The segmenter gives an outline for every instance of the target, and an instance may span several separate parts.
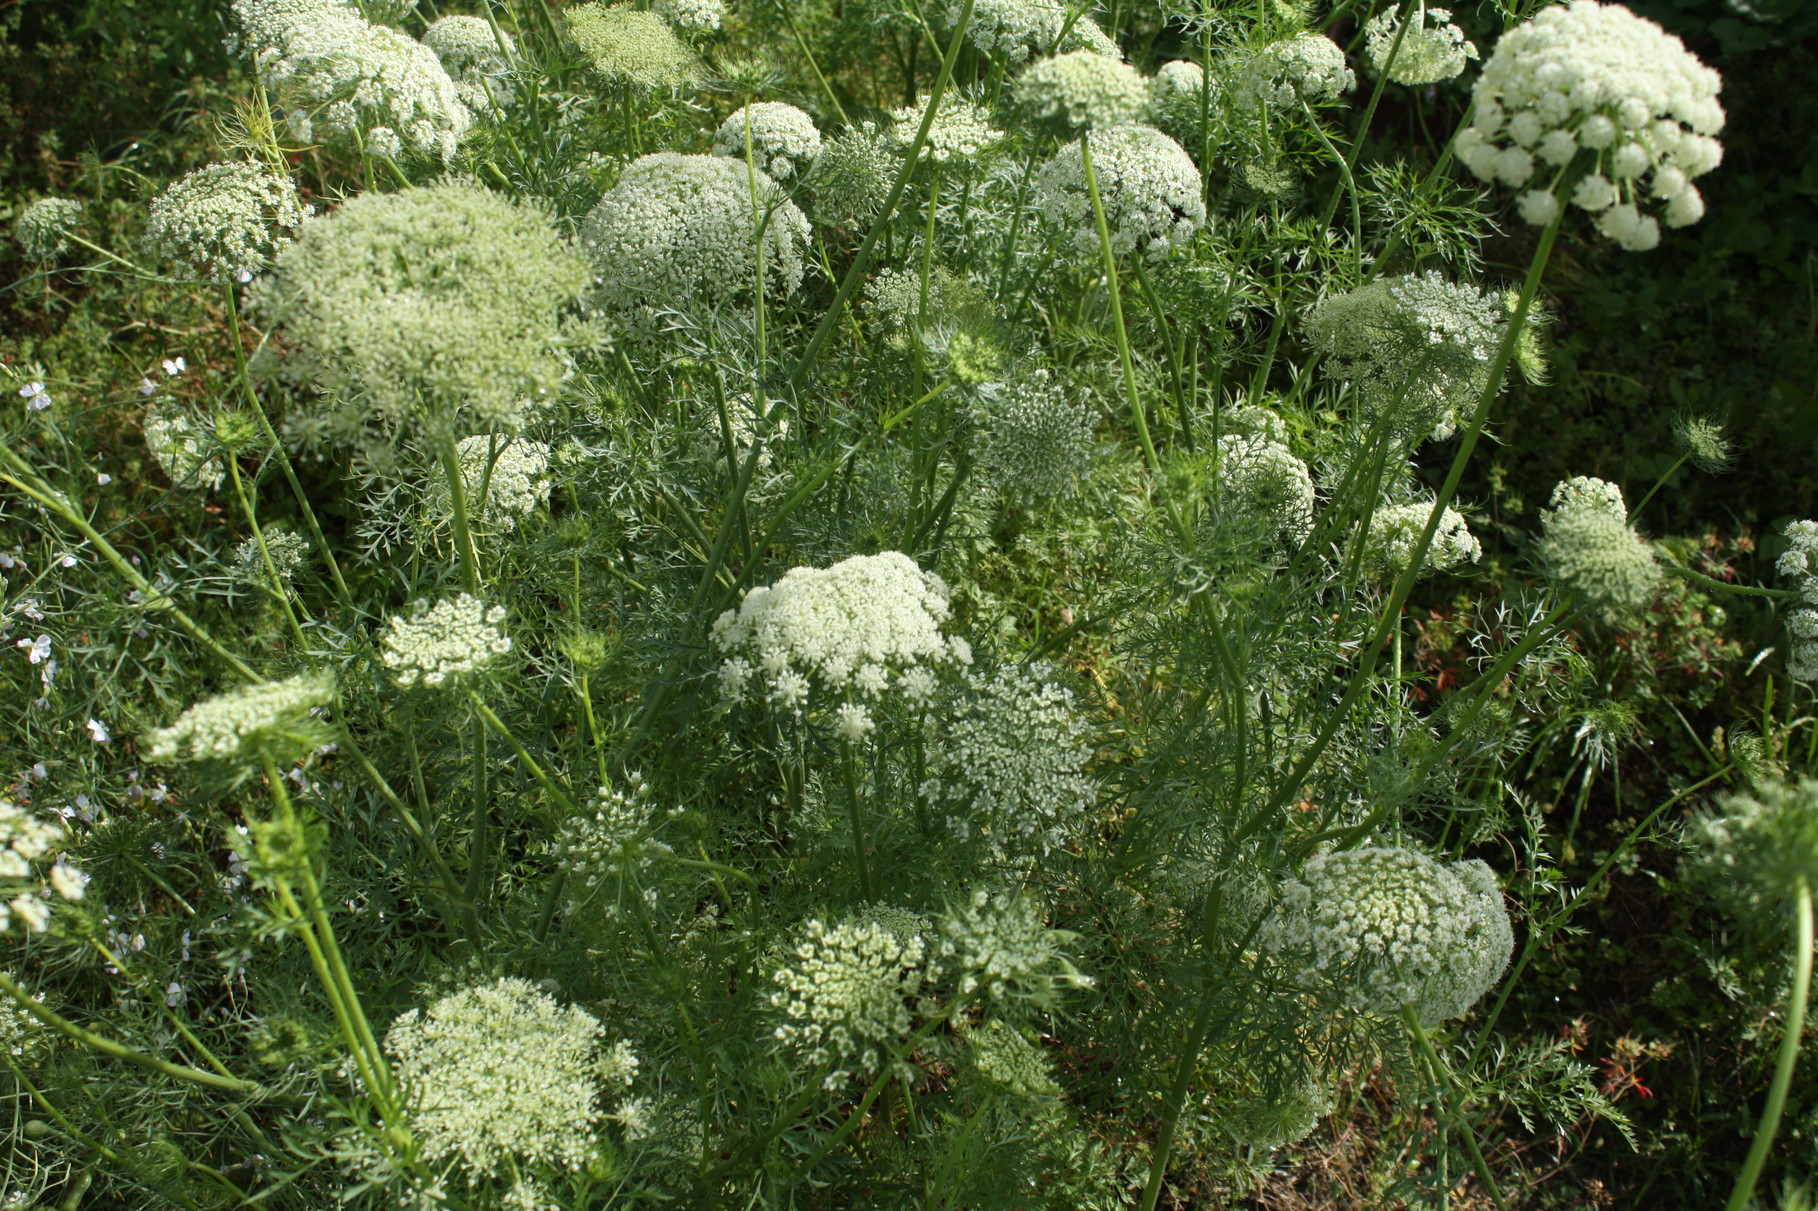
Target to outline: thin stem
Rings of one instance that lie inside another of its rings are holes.
[[[282,578],[277,571],[251,501],[246,491],[234,452],[229,451],[225,456],[236,497],[246,518],[270,581],[271,592],[280,605],[301,650],[307,649],[307,641],[291,604],[288,591]]]
[[[868,904],[874,900],[873,886],[865,851],[865,839],[862,825],[856,776],[850,742],[843,739],[840,741],[842,775],[852,833],[854,856],[863,898]]]
[[[1408,1033],[1415,1043],[1432,1075],[1439,1108],[1463,1138],[1479,1181],[1498,1211],[1506,1211],[1506,1205],[1499,1187],[1485,1160],[1472,1125],[1464,1120],[1456,1096],[1442,1063],[1413,1006],[1403,1006],[1402,1014]]]
[[[1813,968],[1814,916],[1812,891],[1804,878],[1800,878],[1795,889],[1795,953],[1793,957],[1792,998],[1788,1008],[1787,1022],[1767,1100],[1750,1149],[1726,1207],[1726,1211],[1745,1211],[1766,1160],[1781,1119],[1802,1040]]]
[[[1799,596],[1798,591],[1736,584],[1719,580],[1697,572],[1670,560],[1663,561],[1667,570],[1702,587],[1716,591],[1745,596],[1753,596],[1774,599],[1791,599]]]

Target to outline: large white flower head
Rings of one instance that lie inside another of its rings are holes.
[[[456,446],[469,508],[477,518],[508,532],[513,531],[519,518],[526,517],[548,501],[551,484],[547,477],[550,450],[547,444],[526,439],[477,435],[463,438]],[[446,504],[446,484],[439,481],[439,501]]]
[[[75,199],[48,196],[29,203],[19,214],[15,222],[15,234],[28,260],[42,264],[49,263],[68,249],[70,233],[82,223],[84,215],[83,204]]]
[[[609,1068],[621,1079],[637,1067],[626,1043],[603,1053],[601,1023],[579,1007],[561,1005],[526,979],[504,978],[441,997],[426,1010],[411,1009],[394,1021],[384,1039],[406,1098],[406,1112],[423,1158],[432,1164],[461,1163],[470,1179],[514,1175],[516,1162],[578,1171],[594,1156]]]
[[[1790,544],[1776,562],[1778,572],[1789,579],[1799,596],[1799,604],[1788,613],[1787,622],[1790,642],[1786,662],[1787,674],[1797,680],[1818,682],[1818,521],[1800,520],[1788,523],[1783,532]]]
[[[928,978],[926,941],[918,934],[890,928],[888,921],[851,921],[829,928],[817,919],[808,922],[787,963],[771,975],[778,989],[770,995],[770,1004],[783,1015],[773,1037],[810,1065],[834,1064],[824,1083],[829,1089],[838,1089],[856,1072],[876,1073],[887,1051],[909,1033],[919,995]]]
[[[871,122],[860,122],[825,142],[813,172],[814,210],[817,222],[836,223],[867,219],[874,215],[888,197],[903,151],[892,130]]]
[[[1371,520],[1365,546],[1368,558],[1395,575],[1404,572],[1412,560],[1415,546],[1431,515],[1432,502],[1417,502],[1384,506],[1377,509]],[[1465,517],[1449,507],[1444,509],[1421,568],[1423,575],[1450,569],[1466,562],[1478,562],[1482,553],[1481,542],[1470,532]]]
[[[1136,69],[1118,58],[1083,50],[1053,56],[1032,64],[1013,83],[1014,96],[1019,108],[1038,120],[1052,122],[1072,133],[1084,128],[1102,128],[1143,122],[1149,112],[1149,87]]]
[[[678,89],[694,83],[699,75],[699,61],[660,15],[623,6],[591,2],[568,9],[564,14],[568,35],[599,76],[609,84],[640,92]]]
[[[507,613],[502,606],[490,606],[468,594],[464,593],[434,603],[418,602],[406,615],[390,617],[381,640],[381,658],[400,687],[439,686],[480,671],[511,650],[512,640],[499,628]]]
[[[979,51],[996,56],[1013,66],[1036,56],[1083,50],[1110,57],[1122,57],[1118,47],[1086,12],[1091,4],[1070,4],[1062,0],[975,0],[967,31],[969,39]],[[946,0],[939,17],[950,30],[963,7],[962,0]]]
[[[1081,137],[1090,148],[1095,178],[1114,252],[1140,251],[1153,260],[1188,242],[1207,219],[1199,173],[1182,147],[1162,132],[1146,126],[1126,125],[1091,131]],[[1049,221],[1069,230],[1073,246],[1080,254],[1095,255],[1101,246],[1090,192],[1086,179],[1079,139],[1064,146],[1038,170],[1033,198]]]
[[[652,8],[677,29],[693,33],[703,33],[720,28],[725,14],[724,0],[653,0]]]
[[[971,649],[962,638],[944,636],[939,627],[950,615],[948,587],[937,575],[921,570],[910,557],[894,551],[851,557],[826,569],[794,567],[772,586],[749,589],[738,609],[724,612],[712,628],[712,642],[727,657],[720,670],[722,685],[730,697],[740,698],[753,678],[766,686],[771,702],[799,711],[806,704],[812,680],[834,693],[855,692],[875,701],[893,686],[913,699],[926,701],[934,689],[932,672],[937,665],[971,663]]]
[[[958,977],[957,994],[967,999],[982,991],[990,1001],[1027,1000],[1044,1007],[1052,1004],[1056,994],[1065,989],[1090,986],[1093,980],[1080,974],[1060,951],[1075,935],[1048,927],[1044,907],[1032,895],[975,889],[962,905],[941,916],[939,954],[950,971]]]
[[[1325,360],[1330,374],[1350,381],[1367,413],[1405,441],[1429,434],[1440,440],[1451,435],[1461,415],[1472,411],[1485,386],[1509,316],[1498,294],[1447,282],[1432,270],[1425,275],[1379,278],[1358,289],[1322,300],[1307,313],[1304,323],[1308,339]]]
[[[1722,796],[1714,812],[1703,814],[1693,824],[1693,835],[1702,852],[1699,863],[1711,877],[1714,888],[1723,898],[1744,909],[1776,905],[1793,897],[1802,883],[1808,889],[1818,884],[1818,780],[1803,776],[1793,781],[1762,779],[1745,791]]]
[[[577,330],[564,319],[565,308],[584,293],[590,277],[586,255],[559,236],[548,216],[538,209],[469,185],[450,183],[354,197],[329,216],[310,221],[250,294],[255,307],[297,345],[280,365],[284,375],[320,387],[329,401],[309,418],[337,440],[351,440],[371,414],[425,426],[441,437],[463,415],[477,426],[515,429],[563,377]]]
[[[1217,80],[1208,76],[1199,64],[1188,60],[1176,60],[1163,63],[1149,80],[1150,104],[1154,125],[1184,145],[1197,145],[1203,135],[1205,115],[1217,113],[1221,88]]]
[[[300,200],[294,182],[263,165],[249,162],[215,163],[189,173],[169,186],[149,205],[145,246],[157,257],[178,263],[197,276],[219,282],[263,271],[280,249],[289,244],[309,212]]]
[[[811,116],[795,106],[779,102],[759,102],[746,105],[733,113],[719,127],[712,146],[713,154],[744,161],[749,147],[751,162],[775,181],[788,181],[806,174],[821,150],[821,135]]]
[[[1458,134],[1456,153],[1478,178],[1528,190],[1519,201],[1523,218],[1539,226],[1553,221],[1560,211],[1559,185],[1572,183],[1568,170],[1583,171],[1567,201],[1598,216],[1597,227],[1627,250],[1645,251],[1658,245],[1660,221],[1673,228],[1696,222],[1704,213],[1703,199],[1691,182],[1721,162],[1721,146],[1715,138],[1726,118],[1718,101],[1722,78],[1685,49],[1682,40],[1620,5],[1575,0],[1546,8],[1502,36],[1474,88],[1473,124]]]
[[[921,155],[937,163],[963,165],[985,156],[1005,138],[1005,132],[993,126],[990,113],[985,107],[957,93],[949,92],[942,99],[922,148]],[[912,144],[927,108],[929,99],[925,94],[915,104],[899,108],[892,113],[895,138],[905,149]]]
[[[1217,491],[1221,503],[1233,509],[1239,516],[1264,525],[1276,536],[1288,543],[1300,543],[1312,530],[1315,492],[1308,466],[1283,443],[1261,436],[1227,434],[1218,438]]]
[[[1580,476],[1556,486],[1551,509],[1542,510],[1543,536],[1535,548],[1542,567],[1559,590],[1613,620],[1644,609],[1656,595],[1664,576],[1653,548],[1629,525],[1619,489],[1600,480]]]
[[[754,245],[762,222],[765,286],[787,295],[800,284],[810,227],[804,215],[767,174],[727,156],[666,153],[649,154],[631,163],[582,223],[581,237],[594,259],[601,300],[617,310],[682,306],[696,299],[712,306],[751,291],[755,284]]]
[[[1388,66],[1388,79],[1411,86],[1430,85],[1455,78],[1465,70],[1466,62],[1480,57],[1477,48],[1451,20],[1450,10],[1440,8],[1422,8],[1418,24],[1410,26],[1402,36],[1399,48],[1394,47],[1401,26],[1400,15],[1395,9],[1380,13],[1366,24],[1366,52],[1375,70],[1380,73]]]
[[[1389,1017],[1412,1004],[1427,1025],[1461,1015],[1492,986],[1508,962],[1514,938],[1494,875],[1479,861],[1446,864],[1412,849],[1377,846],[1316,856],[1306,863],[1299,878],[1284,880],[1277,908],[1259,935],[1265,948],[1298,959],[1303,980],[1336,979],[1343,1001],[1358,1011]]]
[[[41,933],[47,928],[52,905],[57,897],[70,902],[84,897],[88,876],[59,856],[69,838],[60,822],[42,819],[8,799],[0,798],[0,935],[16,926],[28,933]],[[0,1021],[0,1034],[4,1034],[4,1023]]]
[[[1038,369],[1006,383],[981,383],[976,413],[980,432],[980,460],[988,479],[1000,492],[1017,499],[1071,495],[1090,469],[1095,445],[1096,410],[1080,394],[1058,381],[1045,369]]]
[[[251,56],[260,82],[271,92],[297,138],[362,148],[393,159],[451,160],[473,119],[453,80],[433,51],[396,29],[367,21],[355,5],[338,0],[234,0],[232,7],[241,31],[235,46]]]
[[[172,483],[181,486],[201,487],[211,491],[218,490],[227,473],[215,456],[215,441],[204,425],[179,403],[167,400],[150,408],[143,419],[142,430],[145,444]]]
[[[1048,667],[1005,666],[989,676],[970,674],[963,693],[956,695],[930,724],[926,755],[928,775],[919,793],[947,816],[949,831],[962,843],[977,841],[998,861],[1045,854],[1081,836],[1097,793],[1097,781],[1085,772],[1093,754],[1087,725],[1077,712],[1072,692],[1055,682]]]
[[[508,79],[516,49],[512,35],[496,28],[483,18],[465,15],[448,15],[433,21],[424,32],[423,43],[436,55],[455,83],[458,95],[476,115],[489,115],[496,109],[510,108],[515,98]]]
[[[284,761],[307,752],[327,739],[327,733],[316,717],[319,710],[334,700],[334,682],[327,675],[302,673],[283,680],[249,685],[194,704],[169,726],[155,730],[147,736],[146,757],[153,762],[249,762],[265,754]]]
[[[1355,76],[1346,63],[1343,49],[1322,33],[1307,31],[1285,40],[1274,42],[1251,52],[1238,84],[1238,102],[1245,107],[1295,108],[1302,100],[1309,104],[1333,103],[1355,86]]]
[[[567,874],[565,892],[571,913],[593,904],[608,918],[617,918],[627,897],[637,896],[654,906],[657,889],[643,884],[642,877],[671,847],[654,837],[661,821],[651,800],[649,785],[639,774],[631,774],[623,787],[600,787],[591,811],[564,822],[549,848]]]

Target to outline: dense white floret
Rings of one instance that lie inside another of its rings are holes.
[[[1141,251],[1152,259],[1186,243],[1207,220],[1198,171],[1180,145],[1158,130],[1143,126],[1127,125],[1089,132],[1082,137],[1090,149],[1095,177],[1114,252]],[[1048,220],[1068,230],[1075,250],[1088,255],[1099,252],[1100,242],[1079,139],[1063,147],[1037,172],[1034,199]]]
[[[1310,104],[1333,102],[1355,85],[1355,76],[1346,64],[1343,49],[1322,33],[1308,31],[1251,52],[1238,84],[1238,103],[1250,109],[1262,104],[1274,108],[1293,108],[1303,100]]]
[[[988,153],[1005,137],[1005,132],[993,127],[990,113],[985,107],[950,91],[943,99],[923,144],[921,155],[938,163],[963,165]],[[927,108],[929,97],[923,96],[915,104],[897,109],[892,115],[896,140],[906,149],[912,144]]]
[[[1409,27],[1397,49],[1394,44],[1402,23],[1398,11],[1384,11],[1366,24],[1367,54],[1378,73],[1389,67],[1388,78],[1399,83],[1416,86],[1433,84],[1455,78],[1465,70],[1466,62],[1479,58],[1477,48],[1451,20],[1451,11],[1441,8],[1424,8],[1420,25]],[[1391,49],[1395,55],[1390,63]]]
[[[1432,502],[1418,502],[1380,507],[1372,518],[1365,547],[1370,558],[1392,573],[1404,572],[1412,560],[1415,546],[1431,515]],[[1461,514],[1448,507],[1443,511],[1422,565],[1422,574],[1447,570],[1466,562],[1478,562],[1483,550]]]
[[[1262,524],[1286,542],[1298,543],[1312,531],[1315,491],[1307,465],[1284,444],[1265,437],[1228,434],[1218,440],[1217,491],[1220,501],[1243,517]]]
[[[1072,935],[1048,928],[1044,908],[1032,895],[974,890],[965,903],[941,916],[939,952],[949,972],[958,978],[957,992],[964,999],[981,991],[995,1003],[1012,997],[1046,1004],[1063,988],[1090,986],[1091,979],[1079,974],[1059,951]]]
[[[1090,469],[1095,443],[1096,412],[1085,399],[1056,380],[1043,368],[1006,383],[984,383],[979,388],[978,422],[981,432],[980,460],[989,482],[1013,498],[1037,498],[1071,494]]]
[[[826,224],[869,219],[888,197],[903,151],[893,132],[869,121],[856,124],[824,143],[812,177],[815,219]]]
[[[926,981],[927,944],[919,934],[905,934],[880,921],[846,922],[829,929],[819,920],[809,920],[787,964],[772,974],[777,990],[770,995],[770,1004],[784,1016],[773,1036],[810,1065],[834,1064],[824,1082],[828,1088],[840,1088],[855,1071],[876,1073],[889,1049],[910,1032],[916,1001]]]
[[[1787,621],[1790,642],[1786,660],[1787,674],[1797,680],[1818,682],[1818,521],[1800,520],[1789,523],[1782,532],[1790,544],[1777,561],[1777,571],[1791,581],[1799,597],[1799,604],[1788,612]]]
[[[1202,104],[1207,114],[1217,114],[1221,89],[1217,79],[1209,79],[1200,65],[1187,59],[1164,62],[1149,80],[1150,108],[1154,125],[1185,146],[1197,146],[1202,134]]]
[[[549,848],[568,876],[563,890],[571,913],[592,903],[608,918],[617,918],[626,897],[639,896],[648,904],[655,903],[656,888],[643,885],[642,877],[670,847],[652,836],[660,822],[650,799],[649,786],[640,775],[632,774],[624,788],[600,787],[590,811],[565,821]]]
[[[148,207],[145,245],[155,256],[178,263],[198,277],[224,281],[263,271],[278,251],[289,244],[309,213],[300,200],[294,182],[262,165],[248,162],[215,163],[189,173],[166,188]]]
[[[587,59],[595,72],[607,83],[639,92],[679,89],[697,81],[700,63],[660,15],[620,5],[609,6],[594,1],[565,10],[564,19],[570,39]]]
[[[164,402],[148,410],[141,426],[145,444],[171,482],[175,485],[205,487],[211,491],[218,490],[227,472],[214,456],[214,442],[208,430],[178,402]]]
[[[464,15],[449,15],[432,22],[424,32],[423,43],[434,52],[454,81],[461,100],[476,114],[485,116],[497,108],[509,108],[515,98],[507,79],[516,50],[515,41],[509,33],[497,30],[483,18]]]
[[[1061,0],[975,0],[968,28],[968,37],[979,51],[1000,57],[1013,66],[1033,57],[1080,50],[1121,58],[1118,48],[1090,16],[1085,15],[1086,5],[1070,5]],[[962,8],[961,0],[946,0],[939,17],[947,28],[952,28]]]
[[[1018,107],[1036,119],[1052,121],[1074,132],[1081,128],[1102,128],[1143,122],[1149,112],[1149,87],[1135,68],[1117,58],[1082,50],[1062,54],[1035,62],[1015,80],[1013,88]]]
[[[381,656],[399,686],[437,686],[480,670],[511,649],[512,640],[498,627],[507,614],[503,606],[490,607],[465,592],[435,603],[418,602],[407,615],[390,617],[381,640]]]
[[[15,222],[15,233],[28,260],[43,264],[52,261],[69,247],[69,233],[82,222],[84,214],[83,204],[75,199],[48,196],[29,203],[19,214]]]
[[[1705,204],[1691,181],[1719,164],[1722,147],[1714,137],[1726,119],[1717,98],[1722,78],[1686,50],[1680,39],[1620,5],[1575,0],[1547,8],[1502,36],[1475,86],[1473,123],[1457,137],[1456,153],[1478,178],[1528,190],[1520,203],[1524,218],[1533,223],[1550,222],[1559,212],[1558,184],[1577,161],[1587,165],[1568,202],[1598,215],[1598,228],[1628,250],[1645,251],[1659,244],[1659,224],[1684,227],[1702,217]],[[1658,209],[1659,215],[1641,213],[1644,206]]]
[[[282,680],[243,687],[192,705],[172,725],[152,731],[146,738],[146,757],[153,762],[248,761],[274,746],[294,749],[299,741],[312,744],[319,732],[313,721],[316,711],[334,701],[334,683],[328,676],[304,673]]]
[[[1653,548],[1629,526],[1619,490],[1599,480],[1581,477],[1557,485],[1550,510],[1542,510],[1543,536],[1535,548],[1541,565],[1563,593],[1612,618],[1629,615],[1648,606],[1665,578]]]
[[[724,0],[653,0],[652,8],[677,29],[693,32],[704,32],[720,28],[725,12]]]
[[[811,116],[795,106],[777,102],[760,102],[747,105],[732,113],[718,129],[712,147],[713,154],[746,160],[748,139],[751,163],[776,181],[787,181],[805,174],[820,152],[823,140]]]
[[[61,823],[39,818],[20,805],[0,797],[0,935],[16,925],[26,933],[42,933],[47,927],[54,898],[73,901],[84,897],[88,876],[59,856],[69,839]],[[0,1015],[0,1045],[7,1042],[9,1021]],[[13,1047],[23,1047],[16,1038]],[[11,1055],[21,1054],[9,1048]]]

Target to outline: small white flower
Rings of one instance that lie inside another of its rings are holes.
[[[180,356],[173,359],[164,359],[161,364],[166,376],[175,377],[185,372],[187,368],[185,359]]]
[[[32,381],[19,389],[20,396],[28,399],[45,391],[45,384],[40,381]]]
[[[142,377],[139,389],[141,394],[148,397],[155,393],[156,389],[156,385],[153,380],[148,377]]]
[[[110,734],[106,726],[93,718],[87,720],[86,725],[91,735],[93,742],[104,744],[110,741]]]
[[[242,284],[250,283],[254,276],[253,271],[249,268],[242,267],[236,271],[235,275],[236,281]]]
[[[51,637],[46,634],[40,634],[34,639],[21,639],[16,642],[16,646],[23,649],[27,649],[30,661],[34,665],[40,663],[49,658],[52,644]]]
[[[96,478],[97,485],[105,486],[113,482],[113,478],[110,474],[103,472],[98,472]]]

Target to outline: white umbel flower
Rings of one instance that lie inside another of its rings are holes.
[[[720,675],[729,696],[740,697],[752,676],[767,684],[771,701],[798,710],[806,703],[811,677],[829,691],[856,692],[874,700],[921,668],[952,663],[970,664],[971,651],[963,639],[941,635],[940,626],[950,616],[948,587],[938,576],[921,570],[909,557],[898,552],[854,556],[826,569],[794,567],[772,586],[749,589],[738,609],[725,611],[711,629],[714,646],[728,656]]]
[[[1800,681],[1818,681],[1818,521],[1800,520],[1789,523],[1782,532],[1790,544],[1775,564],[1779,573],[1790,580],[1799,596],[1799,604],[1788,613],[1787,622],[1790,642],[1786,662],[1788,675]]]
[[[155,256],[178,263],[196,276],[220,282],[263,271],[281,248],[288,245],[309,212],[301,202],[294,183],[259,163],[232,162],[212,164],[192,172],[168,186],[148,208],[145,245]]]
[[[450,15],[434,20],[425,31],[422,41],[438,58],[450,75],[462,100],[475,114],[486,115],[511,106],[515,98],[507,79],[516,50],[515,41],[509,33],[499,30],[483,18],[465,15]]]
[[[1261,436],[1230,434],[1218,438],[1217,489],[1219,500],[1240,516],[1263,525],[1283,541],[1297,544],[1312,531],[1315,493],[1308,466],[1283,443]]]
[[[146,446],[172,484],[218,491],[227,471],[214,456],[214,444],[212,436],[202,423],[177,402],[168,400],[149,409],[143,420],[142,431]]]
[[[1599,229],[1629,250],[1644,251],[1659,244],[1661,222],[1675,228],[1702,218],[1704,203],[1692,181],[1721,161],[1721,146],[1715,138],[1726,118],[1718,101],[1722,78],[1685,49],[1682,40],[1618,4],[1575,0],[1547,8],[1503,35],[1475,85],[1473,123],[1457,137],[1456,153],[1478,178],[1528,190],[1520,209],[1531,222],[1558,214],[1557,184],[1578,163],[1588,169],[1569,202],[1597,215]],[[1550,207],[1535,194],[1553,195]]]
[[[23,208],[15,222],[15,234],[27,258],[40,264],[48,264],[68,249],[70,233],[82,223],[84,214],[83,204],[73,198],[47,197],[31,202]]]
[[[470,1179],[513,1175],[519,1162],[576,1171],[594,1157],[607,1066],[622,1076],[625,1058],[601,1054],[601,1023],[577,1006],[562,1006],[525,979],[503,978],[440,998],[426,1010],[411,1009],[397,1019],[386,1033],[385,1043],[406,1098],[406,1110],[423,1159],[432,1164],[461,1163]]]
[[[153,762],[248,761],[276,746],[285,750],[310,747],[319,737],[320,727],[313,721],[316,711],[334,701],[334,683],[325,675],[304,673],[279,681],[250,685],[191,705],[172,725],[152,731],[146,739],[146,757]]]
[[[1396,575],[1404,572],[1412,560],[1414,548],[1431,515],[1432,502],[1416,502],[1378,508],[1372,518],[1365,546],[1369,558]],[[1465,517],[1449,507],[1444,510],[1422,565],[1422,575],[1447,570],[1466,562],[1478,562],[1482,553],[1481,543],[1469,530]]]
[[[550,452],[547,444],[527,439],[478,435],[462,439],[456,446],[469,506],[476,518],[489,522],[507,533],[515,529],[518,519],[528,516],[549,499],[550,483],[546,476]],[[480,499],[483,484],[486,489],[485,500]],[[445,501],[446,484],[440,486]]]
[[[512,641],[499,627],[507,614],[503,606],[489,606],[468,594],[462,593],[435,603],[419,602],[407,615],[390,617],[381,640],[381,658],[400,687],[437,686],[481,670],[511,649]]]
[[[1346,64],[1344,50],[1323,34],[1309,31],[1265,46],[1251,53],[1238,83],[1238,103],[1250,109],[1260,105],[1275,108],[1293,108],[1303,100],[1310,104],[1332,103],[1355,86],[1355,76]]]
[[[1133,67],[1117,58],[1080,50],[1037,61],[1013,82],[1014,96],[1019,107],[1038,120],[1052,121],[1074,132],[1082,128],[1102,128],[1143,122],[1149,111],[1149,93],[1145,80]]]
[[[1095,443],[1094,429],[1098,414],[1084,398],[1053,378],[1046,369],[1038,369],[1007,383],[988,383],[980,385],[977,418],[981,433],[980,461],[989,481],[1000,491],[1015,499],[1069,496],[1090,469]]]
[[[1415,850],[1395,847],[1370,847],[1312,857],[1298,878],[1283,881],[1279,904],[1259,936],[1265,948],[1298,959],[1303,980],[1333,979],[1344,1002],[1359,1011],[1387,1017],[1412,1004],[1429,1025],[1462,1014],[1500,978],[1514,941],[1494,875],[1480,862],[1442,863]]]
[[[1542,566],[1559,590],[1612,620],[1631,615],[1649,605],[1665,577],[1653,548],[1629,525],[1619,489],[1600,480],[1580,477],[1560,483],[1554,491],[1551,509],[1542,511],[1543,535],[1535,550]]]
[[[1465,70],[1466,63],[1479,57],[1477,48],[1451,20],[1451,11],[1441,8],[1423,8],[1420,24],[1409,28],[1396,49],[1395,42],[1401,23],[1398,11],[1386,11],[1371,19],[1365,27],[1367,54],[1375,70],[1380,73],[1388,66],[1388,79],[1411,86],[1424,86],[1455,78]],[[1395,52],[1392,64],[1389,58],[1392,48]]]
[[[1627,521],[1627,507],[1619,485],[1595,477],[1577,476],[1558,483],[1551,496],[1551,510],[1542,510],[1543,519],[1550,517],[1556,510],[1586,508],[1611,514],[1621,521]]]
[[[1207,220],[1198,170],[1180,145],[1160,131],[1145,126],[1127,125],[1091,131],[1082,137],[1088,146],[1114,252],[1140,251],[1153,260],[1186,243]],[[1095,255],[1101,248],[1091,196],[1086,180],[1080,140],[1065,145],[1038,172],[1033,195],[1047,220],[1069,231],[1074,249],[1084,255]]]
[[[1093,980],[1080,974],[1062,954],[1060,947],[1074,935],[1047,927],[1045,910],[1033,896],[976,889],[963,905],[944,914],[940,921],[939,954],[958,979],[958,995],[967,999],[981,992],[993,1003],[1015,998],[1047,1006],[1062,989],[1090,986]]]
[[[960,95],[950,93],[943,97],[922,148],[921,155],[937,163],[963,165],[985,156],[1005,138],[1005,132],[993,126],[990,113],[985,107]],[[915,104],[897,109],[892,115],[895,138],[905,148],[912,144],[927,108],[929,98],[923,95]]]
[[[619,4],[613,6],[592,1],[565,10],[564,20],[569,37],[589,62],[595,73],[610,85],[640,93],[680,89],[698,80],[699,61],[660,15]]]
[[[671,847],[654,837],[660,822],[650,798],[649,785],[639,774],[630,775],[624,787],[600,787],[591,811],[564,822],[549,849],[567,874],[566,897],[571,913],[592,904],[609,919],[617,918],[631,895],[641,897],[647,905],[655,902],[655,888],[646,885],[643,876]]]
[[[725,14],[724,0],[653,0],[652,8],[677,29],[693,33],[703,33],[720,28]]]
[[[770,1004],[783,1015],[773,1037],[809,1065],[834,1065],[823,1082],[830,1089],[840,1088],[855,1072],[876,1073],[887,1051],[910,1032],[917,1000],[927,979],[928,944],[919,934],[898,932],[879,921],[846,922],[830,928],[817,919],[806,922],[803,939],[793,948],[788,964],[772,973],[777,990],[770,995]]]
[[[1028,61],[1031,57],[1081,50],[1119,58],[1122,53],[1091,17],[1084,14],[1089,5],[1067,3],[1063,0],[975,0],[967,32],[977,50],[1000,58],[1012,66]],[[946,0],[938,15],[945,26],[951,30],[962,7],[961,0]]]
[[[712,153],[742,161],[746,160],[748,140],[751,162],[775,181],[784,182],[804,176],[820,152],[823,140],[811,116],[795,106],[778,102],[759,102],[744,106],[730,115],[719,127],[712,146]]]
[[[1221,89],[1217,79],[1209,78],[1200,65],[1187,59],[1163,62],[1148,82],[1154,125],[1185,146],[1198,146],[1203,133],[1202,106],[1206,117],[1217,114]]]
[[[23,806],[0,797],[0,935],[17,925],[26,933],[42,933],[48,925],[52,905],[57,897],[70,902],[84,897],[88,876],[59,856],[69,838],[60,823],[36,817]],[[6,1020],[0,1016],[0,1041],[5,1038]]]
[[[633,162],[582,223],[582,239],[594,258],[601,300],[612,308],[679,307],[697,299],[712,306],[752,290],[755,274],[754,244],[763,218],[763,261],[766,286],[787,295],[800,284],[809,229],[805,216],[764,171],[751,172],[745,164],[720,155],[685,155],[665,152],[648,155]]]

